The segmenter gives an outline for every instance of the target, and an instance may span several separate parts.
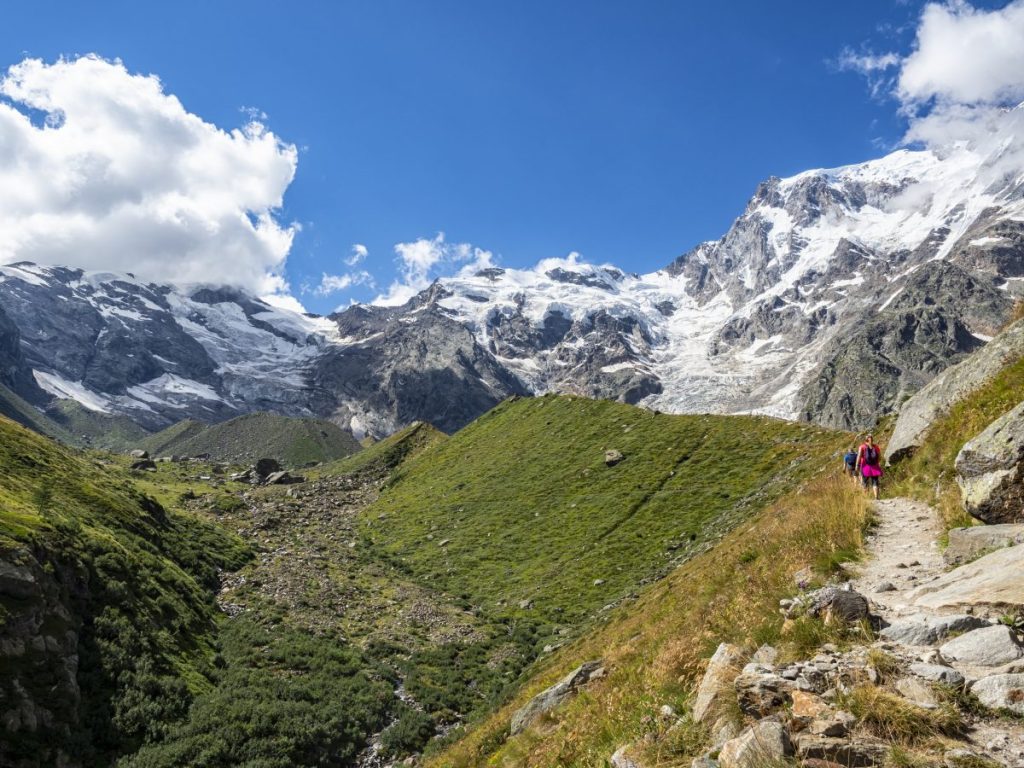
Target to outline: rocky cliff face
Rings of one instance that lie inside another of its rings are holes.
[[[402,307],[355,307],[326,319],[283,311],[231,288],[149,286],[124,275],[101,275],[21,264],[0,268],[0,305],[20,332],[21,357],[43,389],[98,409],[127,414],[155,428],[185,416],[212,421],[255,410],[334,417],[345,427],[381,435],[419,418],[457,429],[510,393],[571,392],[678,412],[757,412],[854,429],[870,425],[950,365],[986,342],[1003,324],[1015,299],[1024,293],[1024,200],[1014,174],[993,174],[998,159],[965,144],[943,154],[902,150],[868,163],[764,181],[724,237],[701,244],[659,271],[642,276],[570,259],[549,259],[525,270],[491,268],[443,279]],[[31,385],[22,371],[19,388]]]

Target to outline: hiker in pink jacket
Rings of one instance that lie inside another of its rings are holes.
[[[858,448],[856,467],[861,476],[865,489],[870,488],[875,499],[879,499],[880,487],[880,479],[883,473],[881,466],[881,449],[873,440],[873,436],[868,434],[864,443]]]

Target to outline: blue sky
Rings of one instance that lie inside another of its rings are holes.
[[[865,78],[835,66],[842,51],[908,50],[922,3],[870,0],[854,3],[808,2],[478,2],[377,0],[364,2],[31,3],[6,6],[0,32],[1,68],[33,56],[45,60],[90,53],[122,61],[130,73],[157,75],[189,112],[226,130],[242,125],[253,107],[273,134],[297,147],[297,167],[277,220],[299,223],[283,270],[292,290],[310,310],[325,312],[352,299],[371,300],[396,278],[395,244],[446,233],[447,240],[489,249],[503,266],[523,266],[576,250],[586,259],[640,272],[659,268],[700,241],[720,236],[740,211],[759,179],[869,159],[895,145],[907,129],[894,100],[872,97]],[[312,290],[325,274],[343,274],[354,243],[364,244],[369,254],[361,265],[376,281],[323,295]]]

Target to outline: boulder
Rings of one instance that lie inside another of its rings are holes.
[[[275,473],[280,472],[282,468],[277,460],[272,458],[261,458],[255,463],[254,470],[258,477],[265,478]]]
[[[925,663],[914,663],[909,668],[911,673],[927,681],[949,686],[954,687],[959,687],[964,685],[965,681],[964,675],[952,668],[944,665]]]
[[[911,646],[933,645],[953,634],[968,631],[990,625],[989,621],[975,616],[963,614],[938,617],[922,617],[914,616],[896,620],[878,632],[882,638],[889,641]]]
[[[977,680],[971,688],[971,693],[975,695],[980,702],[986,706],[995,709],[1003,709],[1011,711],[1018,715],[1024,715],[1024,674],[997,674]]]
[[[610,759],[610,764],[611,768],[645,768],[634,753],[634,748],[631,746],[625,746],[620,748],[614,753]]]
[[[948,545],[942,555],[947,565],[961,565],[995,550],[1024,543],[1024,524],[994,524],[952,529],[948,535]]]
[[[1024,650],[1013,632],[1008,626],[998,624],[968,632],[945,643],[939,650],[942,657],[948,660],[970,665],[992,667],[1003,665],[1024,657]]]
[[[910,603],[929,610],[957,609],[967,606],[974,608],[981,607],[1001,609],[1024,606],[1024,580],[1019,576],[1024,570],[1024,547],[1009,547],[988,554],[946,573],[912,592],[907,598]]]
[[[886,450],[886,461],[895,462],[909,455],[921,445],[925,434],[935,420],[951,406],[981,386],[1007,364],[1024,356],[1024,321],[1018,321],[997,336],[963,362],[945,369],[903,404]]]
[[[868,602],[867,598],[853,590],[834,587],[826,587],[811,593],[808,597],[809,607],[807,611],[809,615],[822,618],[827,623],[837,623],[852,624],[870,617]]]
[[[711,658],[704,676],[698,689],[692,713],[695,722],[703,722],[715,709],[720,702],[734,695],[733,683],[738,675],[744,658],[743,652],[737,647],[726,643],[721,643]]]
[[[793,754],[793,748],[788,733],[781,723],[767,718],[756,723],[746,729],[740,736],[725,743],[719,753],[718,760],[722,768],[753,768],[781,760]]]
[[[852,731],[857,721],[855,716],[845,711],[838,711],[830,716],[814,720],[808,725],[808,732],[815,735],[833,738],[838,738],[846,736]]]
[[[823,736],[805,732],[796,737],[796,754],[805,765],[812,760],[822,760],[850,768],[883,765],[889,753],[889,745],[878,740],[863,738],[853,739]]]
[[[614,466],[624,460],[625,456],[619,451],[615,449],[609,449],[604,452],[604,462],[608,467]]]
[[[154,471],[158,468],[155,462],[148,458],[144,458],[133,462],[130,466],[130,470],[141,471]]]
[[[268,485],[281,485],[301,483],[305,481],[305,478],[301,476],[294,476],[286,471],[276,471],[267,476],[264,482]]]
[[[926,709],[935,709],[938,705],[938,700],[934,692],[931,687],[919,679],[912,677],[907,677],[897,680],[893,687],[905,698],[914,704]]]
[[[955,467],[965,509],[973,516],[988,524],[1024,523],[1024,401],[993,422],[980,433],[965,444],[956,458]]]
[[[131,458],[138,459],[148,459],[150,458],[149,454],[146,450],[138,449],[133,449],[129,454]]]
[[[745,714],[760,718],[766,717],[791,701],[790,691],[794,684],[769,671],[757,671],[749,672],[745,670],[733,681],[739,707]]]
[[[813,693],[797,690],[791,692],[792,704],[792,713],[794,717],[810,719],[821,718],[827,717],[832,711],[830,705],[819,696]]]
[[[520,733],[539,717],[557,707],[578,691],[580,687],[586,684],[602,667],[603,663],[600,659],[584,663],[554,685],[533,697],[524,707],[514,713],[511,722],[511,731],[512,735]]]

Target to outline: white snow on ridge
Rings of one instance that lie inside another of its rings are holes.
[[[75,400],[89,410],[105,413],[110,413],[110,402],[108,398],[85,387],[82,382],[72,382],[65,379],[56,374],[33,370],[33,375],[37,383],[42,389],[58,398]]]

